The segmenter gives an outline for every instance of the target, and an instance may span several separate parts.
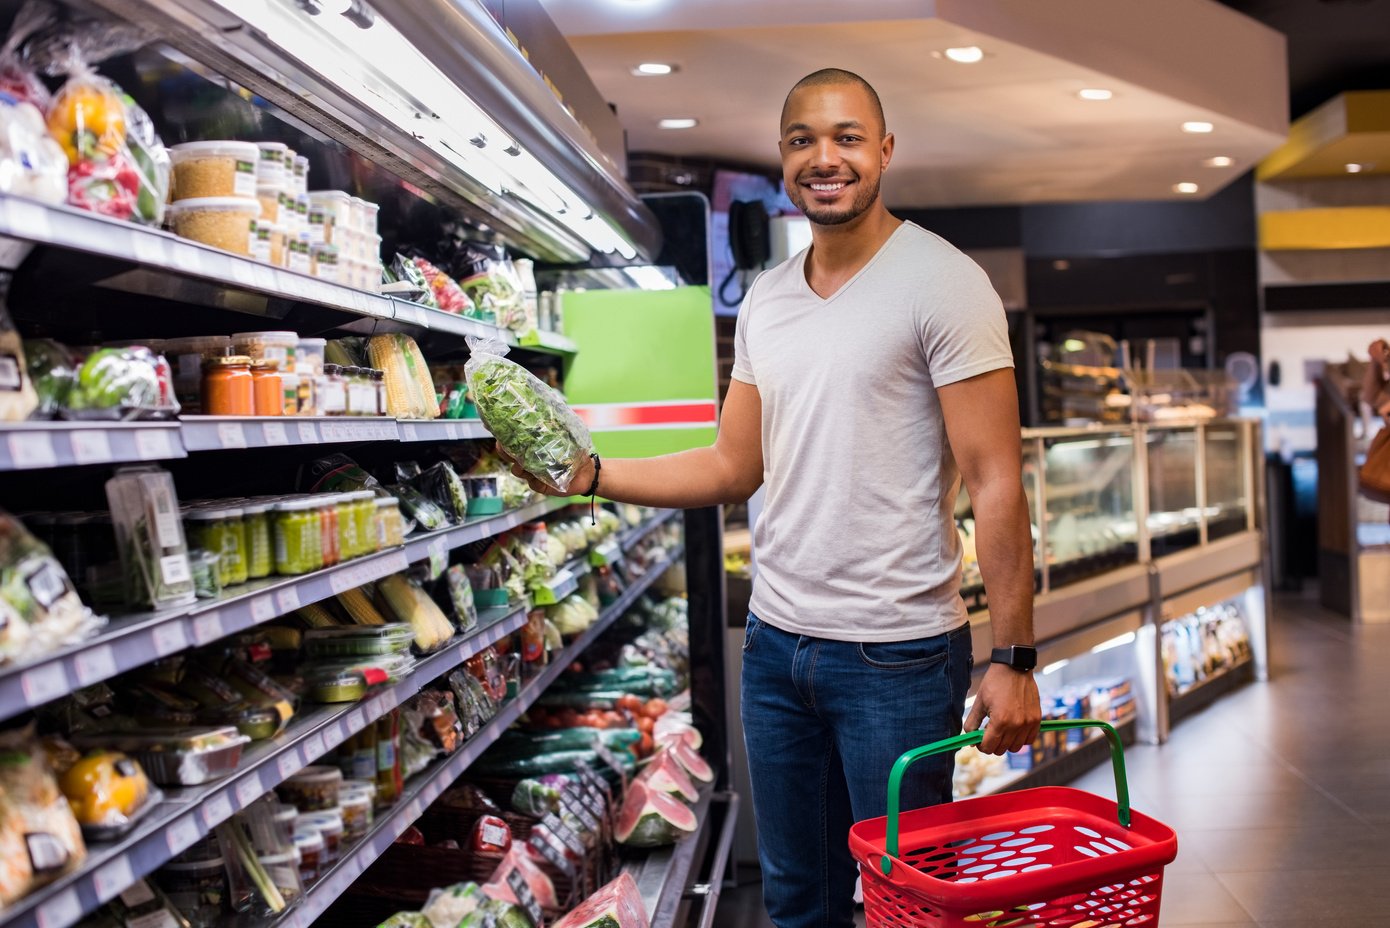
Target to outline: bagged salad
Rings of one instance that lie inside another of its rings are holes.
[[[492,314],[497,325],[520,333],[527,328],[527,314],[522,282],[514,266],[501,246],[469,242],[465,245],[455,264],[459,279],[459,285],[483,314]]]
[[[88,353],[78,366],[62,412],[68,419],[151,419],[168,418],[177,414],[179,407],[174,395],[172,371],[166,359],[143,346],[98,348]]]
[[[530,474],[563,493],[572,491],[575,478],[593,447],[588,429],[559,394],[520,366],[506,359],[507,347],[496,340],[468,337],[470,356],[465,366],[470,390],[484,424],[506,452]]]
[[[18,519],[0,510],[0,665],[48,653],[91,634],[102,623],[81,601],[64,569],[44,543],[32,535]]]

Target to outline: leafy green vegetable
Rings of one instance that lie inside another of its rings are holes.
[[[160,385],[153,355],[146,348],[101,348],[89,355],[78,370],[76,381],[67,404],[71,410],[112,410],[133,411],[158,409],[160,403]]]

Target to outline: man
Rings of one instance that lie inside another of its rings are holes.
[[[813,243],[807,251],[758,277],[739,312],[733,375],[715,445],[657,459],[601,461],[597,492],[610,499],[661,507],[692,507],[744,501],[765,482],[768,491],[754,539],[759,568],[743,648],[742,708],[767,909],[778,928],[851,926],[856,871],[846,843],[852,822],[885,814],[888,771],[902,751],[959,733],[972,666],[970,632],[959,590],[961,554],[952,512],[962,476],[976,516],[977,554],[989,595],[996,659],[985,674],[966,727],[974,731],[989,716],[982,749],[996,755],[1032,743],[1040,720],[1039,696],[1031,672],[1033,566],[1012,361],[1002,305],[981,269],[944,240],[887,212],[878,188],[895,150],[877,94],[853,73],[827,68],[795,85],[783,104],[780,147],[786,191],[811,222]],[[918,764],[904,786],[903,809],[950,801],[953,759],[948,755]],[[583,493],[596,481],[591,461],[573,483]]]

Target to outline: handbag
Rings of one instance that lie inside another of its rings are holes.
[[[1367,453],[1365,462],[1361,467],[1358,474],[1360,492],[1365,496],[1377,502],[1390,503],[1390,425],[1385,425],[1375,436]]]

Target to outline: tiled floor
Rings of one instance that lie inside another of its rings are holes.
[[[1215,928],[1320,928],[1390,924],[1390,626],[1355,627],[1304,598],[1279,597],[1273,625],[1271,683],[1249,685],[1179,724],[1164,747],[1133,747],[1126,752],[1133,806],[1173,826],[1179,834],[1180,855],[1165,873],[1161,925]],[[725,891],[715,923],[726,928],[766,928],[757,885]],[[1073,785],[1113,796],[1108,767],[1092,771]]]

